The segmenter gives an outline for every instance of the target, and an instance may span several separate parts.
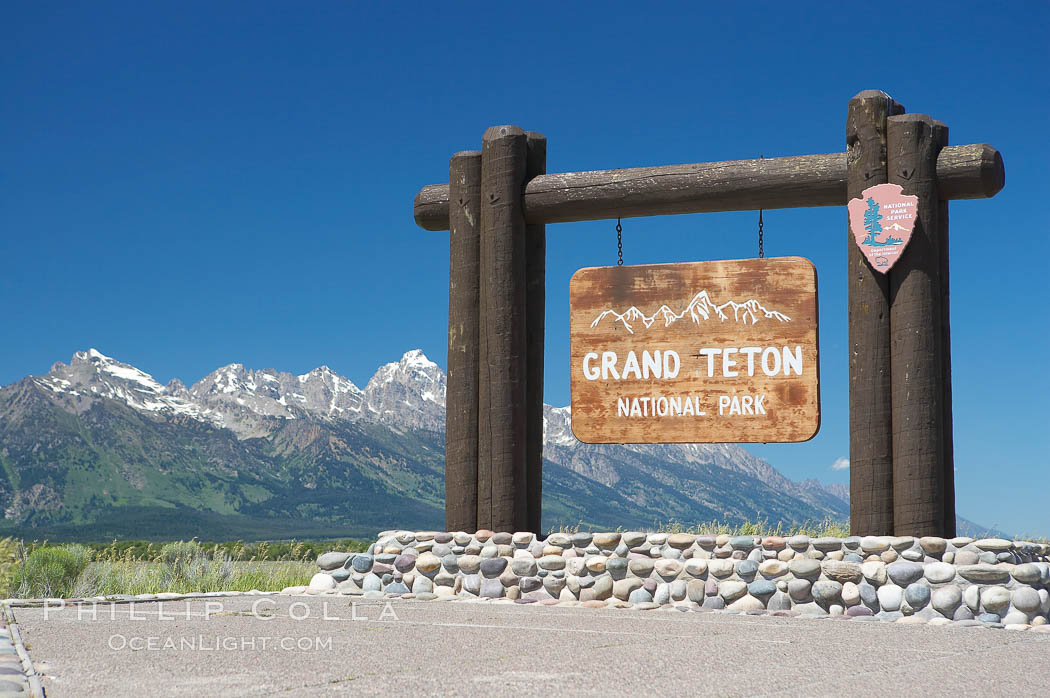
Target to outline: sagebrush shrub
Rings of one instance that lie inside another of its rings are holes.
[[[202,546],[195,540],[188,541],[177,541],[165,544],[161,548],[155,560],[168,565],[173,565],[179,560],[186,560],[195,558],[203,554]]]
[[[19,593],[20,597],[39,598],[43,597],[64,598],[72,596],[77,581],[92,559],[90,549],[81,544],[69,544],[59,547],[42,547],[32,551],[26,559],[23,580]]]

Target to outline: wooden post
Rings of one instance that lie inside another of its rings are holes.
[[[888,160],[889,182],[902,185],[904,193],[920,197],[911,240],[890,272],[893,431],[893,477],[894,533],[899,536],[945,535],[944,387],[943,383],[940,212],[936,174],[937,157],[945,141],[946,128],[926,115],[910,114],[888,118]]]
[[[545,224],[528,224],[526,228],[526,343],[527,369],[526,466],[525,488],[526,492],[526,530],[541,534],[542,496],[543,416],[544,354],[545,292]],[[527,132],[527,154],[526,181],[546,172],[546,138],[537,132]]]
[[[445,488],[445,523],[447,531],[473,531],[477,530],[479,369],[478,360],[481,179],[481,151],[463,151],[452,156],[449,167],[449,184],[451,203],[449,208],[450,239],[449,314],[446,414]]]
[[[478,527],[498,531],[518,531],[526,529],[526,398],[527,362],[525,322],[526,304],[526,234],[522,203],[526,174],[527,136],[520,128],[513,126],[490,127],[483,136],[481,198],[481,297],[480,360]]]
[[[956,518],[954,472],[953,416],[952,397],[949,285],[949,245],[948,200],[942,198],[939,203],[940,276],[942,299],[941,310],[942,346],[941,350],[944,399],[943,431],[944,441],[943,471],[945,504],[943,537],[956,537]],[[946,125],[943,130],[944,143],[947,148],[948,130]]]
[[[890,535],[893,531],[893,466],[892,455],[889,279],[873,270],[856,243],[847,223],[848,239],[849,378],[850,472],[850,522],[853,535]],[[847,191],[848,199],[859,198],[863,189],[887,182],[887,146],[886,123],[888,115],[903,113],[903,108],[882,91],[860,92],[849,102],[846,133]]]

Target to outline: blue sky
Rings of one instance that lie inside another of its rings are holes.
[[[950,3],[926,12],[906,3],[882,5],[882,14],[839,3],[680,3],[643,9],[639,3],[533,3],[498,8],[489,3],[109,3],[8,3],[0,48],[0,321],[0,385],[47,371],[50,364],[91,346],[166,380],[177,376],[188,384],[221,365],[234,362],[300,373],[325,363],[362,386],[378,366],[417,346],[444,367],[447,317],[447,234],[422,231],[412,221],[412,198],[421,186],[446,180],[449,155],[478,146],[486,126],[513,123],[548,136],[548,172],[569,171],[843,151],[847,101],[861,89],[884,89],[908,108],[948,123],[951,144],[988,142],[1004,153],[1008,185],[995,199],[951,203],[952,323],[958,511],[965,517],[1012,532],[1050,534],[1045,495],[1050,467],[1047,412],[1048,292],[1047,185],[1050,52],[1044,43],[1050,3]],[[823,428],[811,443],[748,446],[790,477],[847,482],[849,470],[830,467],[848,453],[846,319],[847,213],[845,207],[766,211],[766,254],[808,256],[819,270]],[[625,220],[624,257],[627,264],[740,258],[756,255],[756,213],[744,212]],[[568,404],[568,279],[579,267],[615,263],[615,222],[548,225],[546,401]]]

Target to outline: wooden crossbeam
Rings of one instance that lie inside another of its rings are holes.
[[[847,205],[847,153],[834,153],[774,158],[540,175],[527,182],[523,202],[525,223],[536,224],[706,212]],[[988,198],[999,192],[1005,184],[1005,170],[1000,152],[986,144],[948,146],[941,151],[936,164],[937,191],[942,200]],[[449,184],[427,185],[416,195],[413,214],[418,225],[430,231],[448,230]]]

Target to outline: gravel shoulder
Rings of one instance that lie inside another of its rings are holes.
[[[82,608],[15,608],[23,639],[49,697],[96,695],[224,696],[394,694],[510,695],[535,693],[705,695],[889,695],[909,693],[930,696],[1040,694],[1050,683],[1050,633],[854,622],[661,610],[650,611],[529,606],[508,603],[392,601],[273,595],[122,604]]]

